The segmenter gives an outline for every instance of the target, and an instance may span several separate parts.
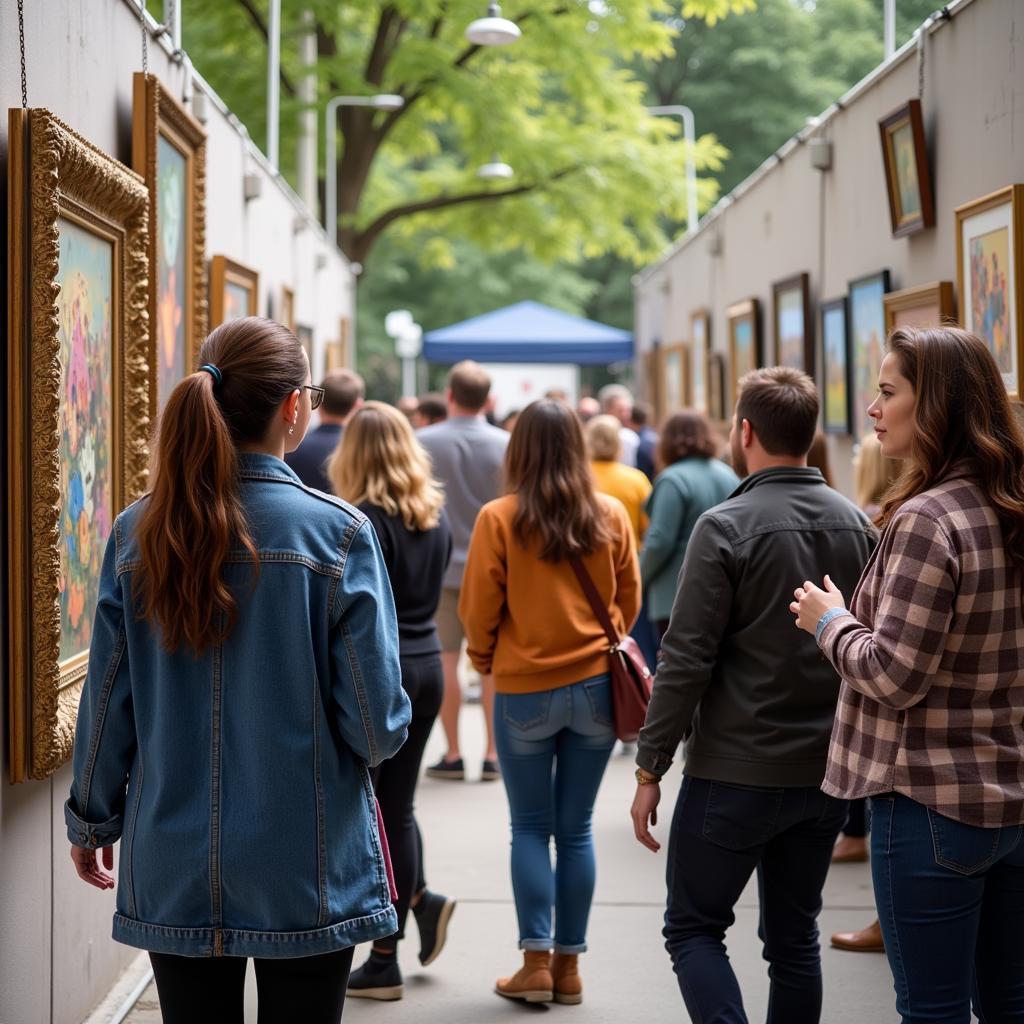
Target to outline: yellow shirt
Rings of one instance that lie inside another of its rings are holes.
[[[591,467],[597,491],[615,497],[625,506],[634,534],[635,540],[639,543],[648,525],[648,518],[644,510],[647,499],[651,492],[652,486],[645,474],[638,469],[615,461],[592,461]]]

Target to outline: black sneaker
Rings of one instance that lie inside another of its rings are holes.
[[[485,759],[482,764],[482,768],[480,778],[481,781],[496,781],[501,779],[501,773],[498,761],[489,759]]]
[[[347,992],[348,997],[365,998],[383,1001],[395,1001],[403,998],[404,990],[402,975],[397,960],[397,956],[382,956],[371,951],[370,957],[362,966],[351,972],[348,983]]]
[[[419,902],[412,908],[419,932],[421,941],[419,960],[423,966],[427,966],[437,958],[445,945],[448,925],[456,905],[455,901],[439,894],[424,890]]]
[[[461,781],[465,779],[464,761],[460,758],[453,761],[449,761],[442,758],[439,762],[426,768],[426,775],[433,778]]]

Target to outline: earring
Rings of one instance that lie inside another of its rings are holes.
[[[294,433],[294,426],[290,426],[288,430],[289,435],[293,435]]]

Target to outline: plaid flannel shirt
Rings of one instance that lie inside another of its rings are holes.
[[[830,620],[821,632],[819,645],[843,679],[823,790],[830,795],[852,799],[895,790],[953,820],[991,829],[1024,822],[1024,630],[1020,571],[1008,561],[1000,525],[985,494],[962,465],[941,483],[907,501],[891,519],[854,593],[849,613]]]

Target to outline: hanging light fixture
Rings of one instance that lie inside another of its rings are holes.
[[[485,180],[508,179],[514,176],[513,168],[508,164],[500,160],[497,154],[494,154],[489,162],[481,166],[477,172],[477,177]]]
[[[500,5],[496,2],[490,2],[488,6],[488,13],[486,17],[475,20],[468,26],[465,32],[465,37],[474,44],[484,46],[501,46],[513,43],[521,37],[521,29],[512,21],[502,17]]]

